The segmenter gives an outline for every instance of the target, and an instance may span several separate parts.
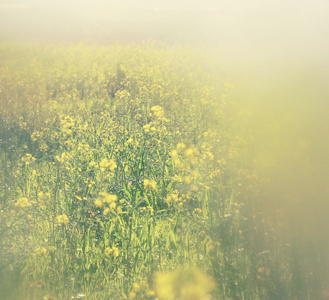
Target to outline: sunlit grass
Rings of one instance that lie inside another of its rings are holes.
[[[262,119],[254,110],[243,109],[231,82],[216,82],[220,75],[209,72],[201,54],[191,49],[164,46],[153,43],[103,46],[82,44],[70,46],[2,43],[0,47],[1,155],[0,181],[1,213],[1,294],[10,299],[38,299],[44,297],[62,299],[214,299],[310,299],[319,296],[325,288],[326,269],[316,276],[310,275],[319,270],[317,259],[324,259],[324,255],[312,253],[312,260],[298,248],[304,244],[291,231],[281,234],[285,219],[279,218],[282,207],[274,205],[275,213],[269,214],[260,203],[273,199],[263,194],[271,192],[267,170],[274,170],[281,153],[288,151],[291,144],[263,143],[264,135],[272,130],[281,136],[278,141],[285,141],[282,130],[277,128],[275,110]],[[255,130],[259,125],[252,122],[254,114],[263,127],[263,131]],[[274,121],[264,120],[270,116]]]

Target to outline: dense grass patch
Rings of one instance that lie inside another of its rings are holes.
[[[235,105],[231,96],[233,85],[218,81],[218,74],[207,72],[200,53],[187,49],[154,44],[101,46],[83,44],[75,46],[11,44],[2,43],[0,47],[0,98],[1,104],[0,127],[1,166],[0,171],[1,228],[0,293],[7,299],[40,299],[53,296],[59,299],[157,299],[295,299],[319,298],[322,277],[309,276],[309,271],[294,252],[299,246],[287,242],[288,237],[276,234],[277,226],[254,208],[254,198],[259,197],[259,186],[265,182],[248,165],[251,136],[241,136],[233,129]]]

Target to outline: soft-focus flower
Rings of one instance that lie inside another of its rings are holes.
[[[100,199],[96,199],[95,202],[94,201],[96,207],[98,208],[102,208],[103,207],[103,203]]]
[[[108,169],[112,172],[115,172],[113,171],[117,168],[117,164],[111,159],[109,160],[105,158],[104,159],[103,158],[99,164],[100,169],[103,173],[106,169]]]
[[[69,220],[67,216],[65,215],[67,214],[62,214],[64,215],[60,215],[56,217],[56,221],[58,224],[62,224],[67,225],[69,222]]]
[[[25,197],[21,197],[23,198],[19,198],[15,204],[16,207],[24,208],[30,206],[31,204],[27,198]]]
[[[145,179],[144,182],[144,187],[145,189],[149,189],[149,188],[153,190],[156,190],[157,186],[157,185],[156,181],[152,180]]]
[[[119,249],[116,247],[111,247],[113,248],[108,247],[106,248],[105,249],[105,255],[109,257],[111,254],[114,257],[118,257],[119,255]]]
[[[35,162],[36,158],[34,158],[31,154],[27,153],[26,152],[25,156],[23,156],[21,160],[23,160],[21,161],[25,163],[25,165],[33,164],[31,163]]]

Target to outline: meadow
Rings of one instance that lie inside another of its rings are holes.
[[[0,299],[7,299],[203,299],[327,299],[326,284],[327,276],[325,248],[309,247],[293,230],[287,231],[279,208],[268,213],[260,203],[269,181],[250,164],[254,156],[253,143],[257,137],[243,126],[243,121],[252,117],[238,105],[234,84],[226,81],[207,64],[204,54],[187,47],[167,46],[156,43],[98,45],[85,43],[70,45],[60,44],[1,42],[0,47],[0,203]]]

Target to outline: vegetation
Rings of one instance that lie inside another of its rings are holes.
[[[261,192],[259,186],[265,182],[248,166],[251,135],[241,136],[234,128],[235,107],[231,84],[219,81],[219,75],[205,70],[202,54],[190,49],[163,46],[153,43],[103,46],[86,44],[74,45],[54,45],[1,43],[0,48],[0,199],[1,203],[0,236],[0,295],[6,299],[197,299],[322,299],[324,275],[320,270],[320,263],[306,261],[299,250],[300,243],[280,233],[275,219],[264,216],[254,200]]]

